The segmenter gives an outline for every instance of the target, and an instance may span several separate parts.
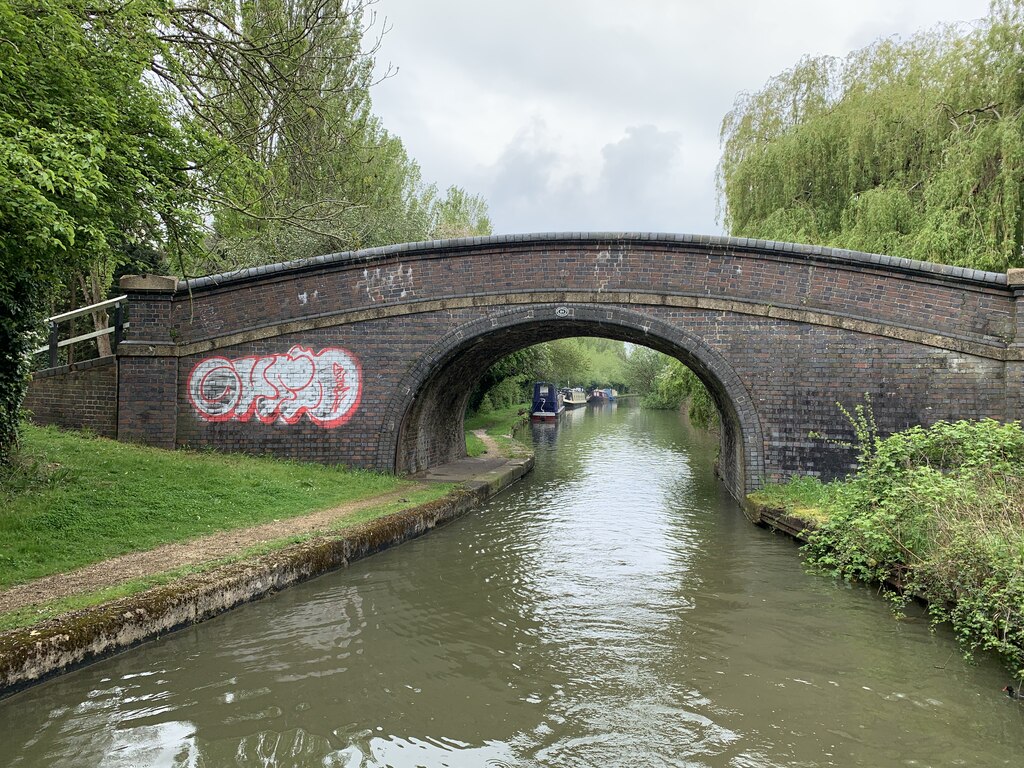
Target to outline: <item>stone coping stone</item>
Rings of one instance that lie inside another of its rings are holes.
[[[88,370],[92,368],[104,367],[114,365],[117,359],[117,355],[108,355],[53,368],[40,369],[31,373],[31,380],[38,380],[66,374],[72,372],[78,372]]]
[[[161,284],[164,290],[185,292],[281,274],[319,268],[335,264],[357,264],[385,257],[429,253],[444,254],[481,248],[549,243],[553,244],[598,243],[674,244],[712,251],[726,249],[809,260],[826,261],[870,268],[879,268],[906,273],[991,286],[1007,286],[1007,274],[932,263],[881,254],[875,254],[823,246],[791,243],[739,237],[669,233],[621,232],[550,232],[450,239],[399,244],[330,254],[299,260],[255,267],[179,281],[174,287],[168,282]],[[125,276],[121,283],[122,290],[139,290],[144,284],[146,290],[159,290],[155,281],[132,283],[136,276]]]

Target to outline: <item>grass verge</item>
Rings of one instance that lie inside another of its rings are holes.
[[[756,505],[772,509],[781,510],[806,522],[817,524],[825,523],[828,519],[828,505],[832,490],[830,486],[813,477],[797,477],[783,484],[771,484],[749,494],[748,498]]]
[[[208,452],[168,451],[120,443],[86,435],[26,425],[22,446],[15,466],[0,478],[0,588],[114,557],[224,530],[254,526],[410,487],[411,483],[392,476],[343,468]]]
[[[0,614],[0,632],[29,627],[51,618],[73,611],[94,606],[171,583],[189,575],[207,572],[222,566],[246,560],[280,550],[325,534],[321,533],[306,533],[257,544],[234,555],[132,580],[100,590],[68,596],[57,600],[26,607]],[[439,499],[452,490],[452,484],[436,484],[424,489],[412,491],[401,501],[361,510],[338,520],[327,535],[343,534],[345,530],[359,524]]]
[[[487,448],[484,442],[477,435],[472,432],[467,430],[465,434],[466,438],[466,443],[467,455],[471,457],[477,457],[486,453]]]

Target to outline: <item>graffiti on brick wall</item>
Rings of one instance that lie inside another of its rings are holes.
[[[348,350],[327,347],[318,353],[296,344],[287,353],[237,358],[212,357],[201,360],[193,369],[188,379],[188,398],[199,418],[209,422],[237,421],[246,422],[256,419],[265,424],[280,423],[294,425],[304,416],[319,427],[330,428],[344,424],[357,410],[361,395],[361,370],[357,360]]]
[[[412,267],[404,267],[399,264],[392,269],[386,269],[377,268],[373,270],[363,269],[363,279],[356,281],[356,288],[364,290],[368,298],[374,303],[389,300],[398,300],[415,296],[413,273]]]

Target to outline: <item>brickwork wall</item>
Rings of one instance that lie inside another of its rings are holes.
[[[1005,392],[1001,362],[840,329],[809,327],[800,323],[703,311],[646,307],[642,313],[648,320],[688,331],[725,359],[740,384],[729,389],[720,382],[729,374],[711,365],[705,374],[728,403],[746,394],[762,433],[763,478],[784,479],[799,471],[831,477],[845,473],[851,467],[851,453],[808,435],[813,431],[833,440],[850,440],[852,430],[836,406],[837,401],[852,409],[869,393],[880,429],[888,433],[911,425],[969,416],[1002,418]],[[693,349],[689,341],[668,331],[656,338],[639,327],[589,321],[582,306],[572,324],[531,324],[487,330],[482,337],[467,333],[442,359],[422,368],[419,387],[410,391],[407,406],[389,407],[406,384],[404,375],[425,350],[424,340],[435,340],[476,323],[488,326],[492,315],[483,309],[418,315],[367,322],[279,337],[275,340],[217,350],[227,359],[269,356],[299,344],[318,350],[340,346],[359,358],[364,374],[361,402],[351,419],[338,428],[324,429],[303,418],[295,424],[205,420],[189,401],[189,374],[208,354],[181,357],[177,378],[177,443],[237,450],[390,470],[396,466],[380,464],[381,437],[391,435],[399,470],[412,471],[456,457],[462,446],[461,413],[475,377],[496,359],[525,345],[560,335],[609,335],[658,348],[696,366],[709,355]],[[725,461],[723,470],[738,483],[742,473]],[[403,444],[399,434],[405,414],[409,418]],[[617,307],[619,313],[637,313],[635,307]]]
[[[193,281],[190,301],[176,300],[171,311],[172,336],[181,344],[273,324],[386,305],[468,296],[550,290],[562,291],[643,292],[667,296],[717,297],[771,306],[815,309],[849,318],[858,318],[1002,343],[1015,332],[1012,303],[1006,287],[977,280],[972,284],[943,274],[942,270],[916,271],[898,265],[908,260],[892,259],[890,264],[829,259],[795,251],[699,245],[688,243],[578,239],[485,245],[471,248],[397,250],[376,258],[355,255],[279,272],[263,267],[229,280]]]
[[[131,335],[121,348],[119,437],[162,445],[208,446],[388,470],[413,471],[457,457],[464,451],[461,412],[477,377],[495,360],[528,344],[573,335],[607,336],[650,346],[682,359],[706,381],[724,411],[721,471],[734,494],[801,471],[836,477],[851,466],[852,452],[808,435],[813,431],[833,439],[850,439],[851,431],[835,404],[853,408],[869,393],[880,428],[886,432],[942,419],[1020,416],[1021,356],[1012,346],[1018,315],[1006,276],[821,249],[721,239],[577,236],[524,236],[383,249],[205,279],[166,289],[143,283],[131,297]]]
[[[176,448],[176,432],[179,408],[176,398],[178,359],[173,357],[135,357],[120,355],[120,370],[118,398],[118,439],[128,442],[137,442],[168,449]]]
[[[38,372],[30,380],[24,406],[31,414],[32,421],[38,424],[53,425],[68,429],[87,429],[101,436],[113,439],[117,437],[117,393],[118,367],[116,357],[111,356]]]

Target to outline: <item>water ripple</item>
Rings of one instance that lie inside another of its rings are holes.
[[[619,410],[575,415],[572,422],[542,434],[535,472],[475,514],[398,548],[0,702],[0,765],[7,766],[366,766],[709,766],[1004,765],[1024,750],[1024,709],[1002,697],[1003,671],[983,658],[975,667],[962,664],[951,638],[914,619],[896,623],[873,594],[805,574],[790,544],[750,525],[710,472],[714,441],[682,430],[672,415]]]

